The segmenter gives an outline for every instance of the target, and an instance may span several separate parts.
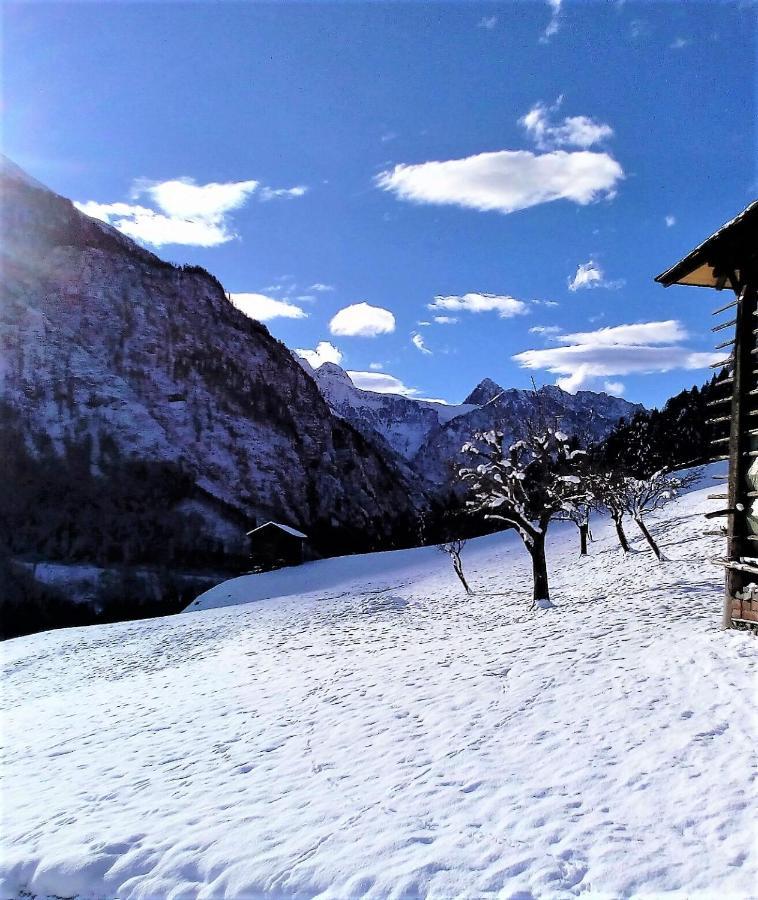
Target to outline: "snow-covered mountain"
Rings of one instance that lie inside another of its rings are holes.
[[[503,388],[488,378],[481,381],[460,405],[448,405],[391,394],[382,394],[356,388],[345,371],[333,363],[325,363],[312,373],[331,409],[348,421],[365,436],[403,458],[416,473],[435,486],[447,487],[450,481],[451,463],[460,459],[460,449],[473,433],[495,428],[514,438],[518,438],[529,422],[542,419],[559,421],[562,429],[586,442],[592,442],[604,438],[620,419],[630,417],[644,407],[604,393],[582,391],[572,395],[555,386],[546,386],[536,391]]]
[[[442,424],[457,415],[475,409],[472,404],[450,405],[430,401],[418,400],[395,394],[374,392],[357,388],[344,370],[334,363],[324,363],[312,373],[324,397],[332,410],[345,419],[367,437],[374,440],[379,436],[381,445],[388,447],[407,461],[412,460],[430,433]]]
[[[95,468],[105,453],[174,463],[189,471],[204,495],[220,502],[211,509],[200,504],[193,510],[220,539],[228,540],[228,529],[218,522],[218,509],[233,507],[246,519],[273,518],[312,532],[340,531],[360,536],[369,546],[388,538],[401,521],[407,523],[426,502],[422,491],[344,419],[333,414],[313,381],[282,344],[231,304],[221,284],[202,268],[170,265],[106,224],[83,215],[68,200],[44,188],[7,160],[0,169],[3,280],[0,298],[0,401],[11,407],[31,448],[41,439],[61,453],[73,444],[85,442]]]

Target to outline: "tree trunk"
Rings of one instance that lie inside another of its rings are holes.
[[[469,586],[465,578],[460,558],[453,556],[453,563],[454,569],[464,588],[468,596],[474,593]]]
[[[622,549],[625,553],[628,553],[630,548],[623,528],[621,517],[614,517],[614,522],[619,542]]]
[[[587,555],[587,541],[588,537],[589,527],[587,523],[579,524],[580,540],[580,555]]]
[[[532,559],[533,573],[533,607],[538,605],[545,607],[552,605],[550,601],[547,566],[545,552],[545,534],[544,530],[534,536],[532,544],[527,546]]]
[[[659,561],[663,560],[663,555],[659,547],[650,533],[642,519],[635,517],[635,521]]]

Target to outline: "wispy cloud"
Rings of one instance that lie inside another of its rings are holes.
[[[419,394],[419,390],[405,385],[399,378],[387,373],[375,371],[356,371],[348,370],[348,375],[355,386],[361,389],[381,393],[387,393],[398,394],[409,397],[413,397]]]
[[[562,0],[546,0],[551,11],[551,17],[543,33],[540,38],[540,43],[548,43],[550,39],[559,31],[561,22],[560,17],[562,4]]]
[[[564,100],[561,95],[551,107],[543,102],[536,103],[519,121],[527,133],[532,138],[539,149],[548,150],[560,147],[574,147],[586,149],[611,138],[614,133],[610,126],[583,115],[565,117],[559,121],[553,121],[553,114],[557,112]]]
[[[346,307],[338,311],[331,321],[329,326],[331,335],[373,337],[381,334],[392,333],[395,329],[395,318],[391,311],[380,307],[376,307],[364,302],[360,302]]]
[[[158,247],[168,244],[211,247],[226,243],[237,237],[231,226],[231,213],[240,208],[257,192],[267,200],[279,194],[271,188],[263,187],[255,179],[236,182],[197,184],[192,178],[178,178],[161,182],[139,179],[135,181],[130,192],[130,200],[142,200],[144,203],[100,203],[95,201],[75,202],[75,206],[84,213],[107,223],[137,241]],[[288,194],[297,189],[283,189],[282,197]]]
[[[454,316],[441,315],[433,317],[433,321],[437,324],[450,325],[455,324],[459,322],[459,318]]]
[[[315,349],[300,348],[293,351],[299,356],[308,362],[313,369],[317,369],[322,365],[327,362],[339,365],[343,358],[343,353],[336,347],[328,341],[322,341],[317,344]]]
[[[718,353],[695,351],[683,344],[689,335],[677,319],[601,328],[595,331],[564,334],[557,339],[560,346],[525,351],[512,357],[521,367],[529,369],[544,369],[559,376],[556,383],[565,390],[572,392],[595,385],[599,379],[631,374],[647,374],[678,369],[694,370],[707,367],[718,359]],[[618,394],[619,383],[606,382],[606,389]]]
[[[424,339],[420,333],[414,333],[411,339],[413,344],[422,354],[427,355],[432,355],[432,351],[426,347]]]
[[[498,15],[492,15],[490,16],[485,16],[480,19],[477,24],[477,27],[482,28],[488,30],[493,30],[497,24],[498,20]]]
[[[260,194],[260,199],[266,201],[276,199],[294,199],[304,196],[308,190],[307,186],[301,185],[297,185],[290,188],[283,188],[275,189],[268,187],[262,187]]]
[[[558,326],[550,326],[538,325],[529,328],[529,333],[546,336],[557,334],[563,330]]]
[[[300,319],[307,318],[308,314],[301,308],[287,301],[276,299],[260,293],[231,293],[229,297],[233,305],[246,315],[259,321],[268,321],[278,318]]]
[[[308,289],[319,293],[324,292],[330,292],[334,290],[334,286],[319,282],[310,285]]]
[[[676,217],[673,215],[666,215],[664,220],[667,227],[673,227],[676,223]]]
[[[568,282],[569,290],[573,292],[583,289],[606,288],[604,289],[617,290],[624,286],[625,282],[623,279],[609,280],[605,277],[605,273],[600,265],[591,259],[586,263],[580,264],[577,268],[576,272],[573,277],[569,277]]]
[[[674,39],[670,45],[670,49],[678,50],[688,46],[692,42],[689,39],[679,36]]]
[[[400,164],[376,176],[376,185],[401,199],[421,204],[452,205],[482,211],[496,211],[506,214],[562,199],[569,200],[582,206],[615,196],[617,186],[624,174],[621,165],[607,153],[583,150],[574,152],[559,150],[542,154],[521,150],[501,150],[483,153],[460,159],[412,164]]]
[[[529,312],[528,306],[525,302],[509,296],[474,292],[470,292],[463,295],[437,296],[432,303],[428,304],[427,308],[431,310],[452,311],[464,311],[473,313],[496,312],[500,318],[509,318]]]

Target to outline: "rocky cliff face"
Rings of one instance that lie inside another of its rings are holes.
[[[379,441],[380,445],[386,447],[406,461],[411,461],[431,432],[454,415],[474,408],[470,405],[448,406],[438,403],[417,400],[400,395],[374,392],[356,388],[345,371],[333,363],[325,363],[312,373],[325,399],[332,409],[370,439]]]
[[[46,435],[61,454],[71,442],[87,439],[95,468],[105,453],[178,463],[207,495],[235,509],[247,520],[272,518],[308,531],[336,529],[365,536],[367,545],[386,542],[399,522],[407,523],[427,501],[378,449],[329,408],[313,380],[268,330],[233,308],[219,282],[201,268],[171,266],[108,226],[81,214],[69,201],[49,191],[6,161],[0,170],[3,283],[0,298],[0,398],[13,409],[32,447],[36,436]]]

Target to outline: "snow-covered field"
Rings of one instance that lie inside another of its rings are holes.
[[[513,535],[494,536],[469,543],[463,557],[477,596],[465,599],[447,558],[434,549],[335,560],[229,583],[213,590],[201,604],[280,597],[162,619],[33,635],[3,644],[2,737],[3,898],[30,894],[105,898],[338,897],[655,897],[746,898],[756,895],[756,642],[748,632],[720,632],[721,572],[704,559],[720,551],[718,538],[704,537],[705,490],[682,498],[656,519],[654,530],[671,561],[658,564],[647,551],[622,556],[607,525],[596,524],[590,558],[579,560],[574,526],[556,525],[548,548],[555,610],[528,611],[528,558]]]

